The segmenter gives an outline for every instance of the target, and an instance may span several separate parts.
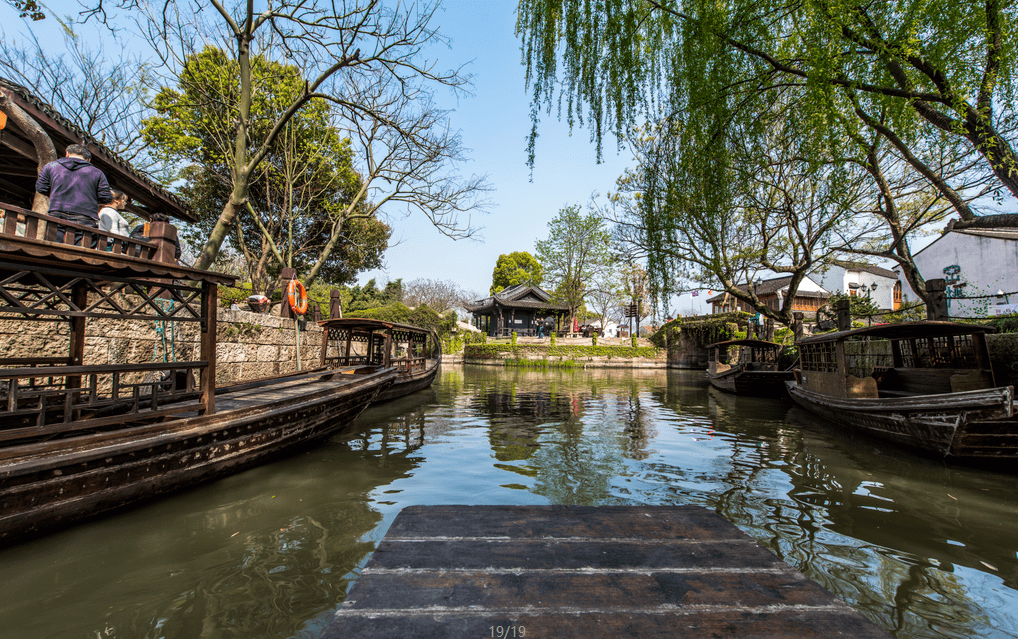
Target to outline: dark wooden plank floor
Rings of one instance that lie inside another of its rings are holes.
[[[890,639],[890,635],[782,561],[716,513],[697,507],[460,506],[413,506],[401,511],[325,632],[322,639],[467,638],[608,638],[625,637],[851,638]]]

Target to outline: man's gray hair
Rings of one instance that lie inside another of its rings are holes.
[[[91,161],[92,155],[90,152],[85,146],[78,144],[73,144],[66,147],[66,153],[78,156],[87,161]]]

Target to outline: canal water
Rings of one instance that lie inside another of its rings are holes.
[[[137,509],[0,551],[0,636],[21,639],[171,638],[182,639],[317,638],[400,508],[416,504],[700,505],[717,512],[897,637],[1018,637],[1018,475],[949,466],[876,441],[838,432],[787,401],[732,397],[708,388],[702,372],[605,370],[540,372],[473,366],[446,366],[431,389],[366,412],[349,432],[288,458]]]

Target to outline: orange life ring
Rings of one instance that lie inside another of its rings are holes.
[[[287,296],[290,307],[296,314],[301,315],[306,313],[308,306],[308,298],[307,293],[302,283],[296,280],[291,280],[287,288]]]

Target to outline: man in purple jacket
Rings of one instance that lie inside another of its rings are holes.
[[[101,170],[91,165],[91,154],[83,145],[73,144],[66,148],[65,157],[49,163],[40,172],[36,185],[36,191],[50,198],[49,215],[54,217],[98,229],[98,216],[100,205],[112,202],[112,193],[106,177]],[[65,227],[57,226],[56,241],[62,243]],[[81,245],[82,231],[75,231],[75,244]],[[98,241],[93,238],[93,249]]]

